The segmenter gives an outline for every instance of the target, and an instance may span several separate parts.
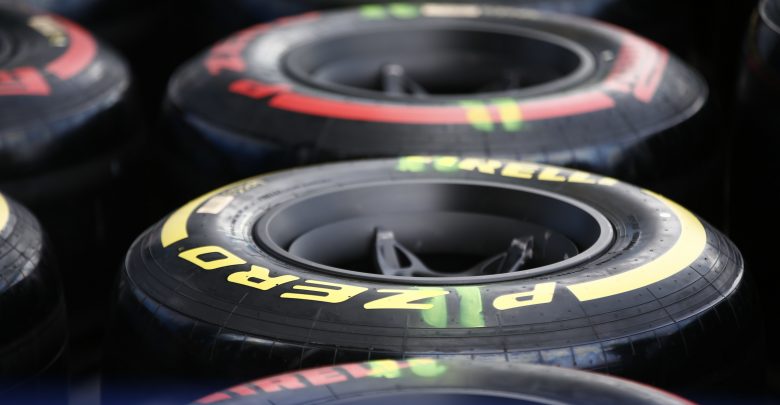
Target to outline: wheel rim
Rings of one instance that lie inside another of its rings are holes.
[[[360,97],[419,100],[442,99],[460,99],[477,96],[491,97],[512,94],[515,98],[559,92],[578,84],[595,72],[594,58],[587,50],[575,42],[549,33],[521,27],[504,27],[481,23],[452,22],[445,26],[415,26],[402,30],[375,30],[356,35],[318,39],[298,47],[285,55],[282,62],[284,70],[295,80],[323,90]]]
[[[392,280],[415,284],[460,284],[525,278],[567,269],[591,259],[608,248],[613,240],[614,230],[605,216],[589,206],[563,196],[519,186],[507,186],[478,182],[411,182],[373,183],[310,196],[275,207],[261,217],[254,227],[254,240],[282,260],[322,272],[376,280]]]

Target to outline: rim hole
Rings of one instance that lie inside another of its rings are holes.
[[[567,202],[544,194],[515,189],[453,183],[418,184],[413,183],[363,187],[320,195],[300,200],[264,217],[255,229],[257,241],[276,248],[292,258],[332,269],[399,277],[460,277],[522,272],[544,267],[554,271],[556,266],[593,247],[605,232],[604,225],[583,209]]]
[[[417,98],[460,96],[531,89],[541,86],[552,86],[546,91],[561,90],[572,76],[584,68],[583,56],[566,46],[550,38],[541,38],[522,29],[502,30],[435,28],[422,28],[416,27],[399,31],[378,31],[349,36],[318,40],[295,49],[288,54],[284,63],[293,77],[315,86],[341,92],[398,98],[403,96]]]

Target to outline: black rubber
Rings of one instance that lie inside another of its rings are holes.
[[[163,10],[169,1],[139,0],[135,1],[125,0],[93,0],[79,1],[57,0],[12,0],[52,12],[78,22],[87,27],[101,38],[121,48],[137,41],[157,29],[153,25],[159,24],[162,16],[153,16]],[[146,32],[138,29],[144,27]]]
[[[175,16],[171,14],[171,0],[88,0],[80,1],[58,0],[10,0],[40,10],[45,10],[77,22],[120,51],[130,62],[135,74],[147,79],[158,79],[151,70],[154,66],[160,69],[171,69],[169,58],[177,53],[171,50],[165,36],[171,34],[164,29]],[[139,85],[145,86],[146,82]]]
[[[127,139],[128,135],[123,132],[115,132],[116,124],[112,121],[122,114],[121,110],[125,107],[130,78],[126,66],[113,52],[104,48],[87,32],[76,24],[62,18],[42,13],[35,13],[24,8],[5,5],[0,9],[2,21],[0,36],[2,47],[0,66],[3,71],[0,125],[5,142],[0,146],[1,157],[0,177],[3,181],[35,175],[83,161],[83,157],[106,152]]]
[[[27,402],[41,397],[55,399],[59,402],[64,401],[66,347],[67,339],[65,308],[60,280],[52,254],[51,247],[45,237],[37,220],[22,206],[0,194],[0,322],[3,326],[0,332],[0,393],[6,401],[12,398],[23,399]]]
[[[263,171],[318,161],[425,153],[506,157],[580,168],[619,178],[669,194],[715,223],[720,221],[723,196],[722,142],[709,129],[707,86],[696,73],[659,46],[616,28],[590,20],[498,6],[430,5],[380,6],[323,14],[308,14],[250,28],[231,37],[183,66],[170,81],[166,113],[171,135],[165,157],[174,178],[192,194]],[[379,93],[379,71],[390,68],[384,80],[399,89]],[[510,89],[504,91],[490,87],[490,78]],[[491,70],[473,60],[475,54],[495,68]],[[504,82],[494,79],[504,73]]]
[[[780,317],[780,308],[773,304],[776,294],[774,287],[780,282],[780,278],[772,269],[775,263],[773,238],[758,237],[780,225],[776,212],[777,206],[768,190],[777,183],[762,173],[772,173],[778,169],[776,153],[780,145],[775,136],[780,125],[780,117],[775,113],[780,107],[780,1],[766,0],[760,2],[750,21],[750,28],[745,39],[741,73],[735,106],[736,120],[732,142],[734,165],[731,195],[733,203],[730,218],[733,238],[744,252],[746,258],[756,269],[754,276],[758,283],[762,301],[762,316],[765,321],[769,341],[776,341],[780,336],[780,327],[773,320]],[[780,350],[768,346],[766,355],[775,374],[780,367]],[[779,382],[773,381],[773,389],[776,395],[780,389]]]
[[[737,249],[721,234],[669,200],[612,179],[533,163],[448,157],[410,157],[398,159],[335,164],[281,172],[239,182],[194,200],[140,236],[127,254],[110,341],[112,354],[107,368],[113,376],[231,382],[301,368],[381,358],[432,356],[547,364],[602,371],[665,387],[709,387],[714,390],[737,387],[758,372],[740,363],[754,361],[752,351],[760,347],[750,288],[743,280],[743,262]],[[543,255],[545,239],[556,233],[572,241],[581,253],[494,274],[473,275],[447,274],[511,248],[512,238],[531,237],[536,247],[532,256]],[[433,277],[394,276],[356,263],[371,260],[381,229],[392,231],[408,255],[443,273]],[[334,259],[320,264],[317,251],[292,247],[305,238],[330,247]],[[452,217],[480,216],[516,231],[486,230]],[[351,220],[364,221],[349,231],[333,230]],[[550,230],[539,235],[524,223]],[[330,239],[314,235],[325,229]]]
[[[77,329],[90,329],[107,311],[108,292],[116,274],[105,270],[106,263],[119,264],[121,253],[140,230],[144,199],[131,194],[143,132],[131,94],[131,75],[123,60],[84,29],[64,18],[4,3],[0,7],[0,189],[30,208],[48,231],[62,271],[71,311],[94,316],[80,316],[70,325]],[[85,351],[94,351],[98,346],[89,343]],[[90,357],[85,354],[76,356],[79,362]],[[93,333],[103,333],[99,326]]]
[[[734,177],[732,195],[735,203],[731,213],[731,220],[735,235],[750,253],[750,257],[761,261],[762,266],[770,266],[773,261],[771,240],[756,237],[757,233],[777,223],[774,215],[766,215],[774,211],[775,205],[767,195],[767,179],[757,174],[776,170],[776,152],[780,146],[775,137],[776,130],[780,124],[780,118],[774,113],[780,106],[780,0],[765,0],[760,2],[751,19],[750,28],[745,39],[743,59],[736,106],[737,124],[735,129],[739,135],[733,137],[732,146],[734,153]],[[775,280],[775,275],[768,271],[760,275]]]
[[[167,81],[175,68],[206,45],[204,44],[194,49],[190,49],[192,31],[198,30],[187,16],[186,7],[178,8],[174,0],[15,0],[20,3],[24,3],[63,16],[79,23],[120,52],[127,60],[137,81],[133,85],[143,103],[139,103],[145,114],[147,122],[156,122],[159,106],[164,94]]]
[[[546,366],[428,359],[422,358],[403,361],[387,360],[310,369],[253,381],[203,397],[192,404],[259,405],[287,404],[294,405],[315,403],[322,404],[373,404],[382,405],[402,403],[410,405],[435,404],[439,405],[478,404],[492,405],[571,404],[640,404],[651,405],[692,404],[687,400],[645,385],[597,374]]]

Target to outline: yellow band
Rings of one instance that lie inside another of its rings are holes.
[[[654,260],[629,271],[592,281],[571,285],[567,288],[581,301],[587,301],[611,296],[643,288],[668,278],[682,271],[698,259],[706,247],[707,239],[706,231],[699,219],[683,207],[664,197],[645,190],[647,194],[654,197],[663,203],[677,218],[680,223],[681,229],[679,237],[673,246],[666,252]]]
[[[8,204],[6,200],[2,194],[0,194],[0,231],[4,230],[7,224],[9,217],[9,208]]]

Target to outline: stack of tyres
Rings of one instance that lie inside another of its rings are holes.
[[[59,278],[49,242],[44,235],[38,222],[29,211],[0,193],[0,325],[0,397],[9,403],[20,401],[27,403],[34,400],[44,403],[63,403],[66,399],[66,347],[67,339],[65,307]]]
[[[738,88],[738,132],[734,136],[735,166],[732,198],[735,204],[731,214],[734,237],[745,252],[746,258],[758,268],[754,275],[761,285],[764,302],[762,308],[770,340],[776,340],[780,335],[776,320],[780,315],[780,311],[774,301],[776,293],[775,288],[780,279],[774,270],[776,242],[774,237],[768,237],[780,224],[776,213],[777,205],[774,191],[777,185],[772,175],[777,169],[777,153],[780,143],[776,139],[780,122],[777,112],[780,108],[780,1],[774,0],[762,1],[753,16],[745,43],[744,65]],[[780,362],[780,352],[771,349],[769,356],[777,369]],[[776,381],[776,389],[780,386]]]
[[[279,172],[222,187],[185,205],[138,237],[128,253],[120,284],[109,366],[112,375],[155,382],[171,379],[229,383],[300,368],[384,358],[447,357],[515,363],[537,363],[601,371],[676,390],[748,389],[761,381],[756,357],[761,348],[751,288],[744,280],[744,266],[739,252],[723,235],[679,205],[656,194],[607,177],[535,163],[478,158],[412,156],[395,159],[332,164]]]
[[[78,25],[61,17],[7,4],[0,6],[0,188],[9,195],[28,206],[42,222],[49,233],[63,273],[67,299],[74,316],[74,328],[86,333],[101,333],[95,326],[105,316],[110,289],[123,251],[140,229],[136,221],[145,201],[139,195],[127,196],[133,166],[141,141],[141,125],[135,117],[130,95],[131,77],[122,59]],[[77,340],[90,346],[85,351],[95,352],[99,339],[88,343]],[[86,352],[80,359],[88,359]]]
[[[250,405],[283,404],[292,405],[310,404],[313,399],[319,404],[367,404],[386,405],[402,403],[410,405],[451,405],[472,404],[495,405],[521,405],[533,403],[597,404],[606,405],[632,404],[641,405],[690,405],[691,403],[677,396],[643,385],[597,374],[551,367],[473,362],[461,362],[420,358],[403,361],[387,360],[310,369],[253,381],[203,397],[193,404]]]
[[[665,49],[627,31],[591,20],[503,6],[422,4],[400,8],[390,5],[319,14],[312,13],[247,28],[213,47],[179,69],[170,82],[165,117],[170,130],[164,157],[172,174],[191,196],[255,173],[312,162],[416,154],[477,155],[535,161],[588,170],[615,177],[668,194],[716,224],[721,224],[724,198],[723,142],[712,128],[712,106],[706,84],[701,77]]]

